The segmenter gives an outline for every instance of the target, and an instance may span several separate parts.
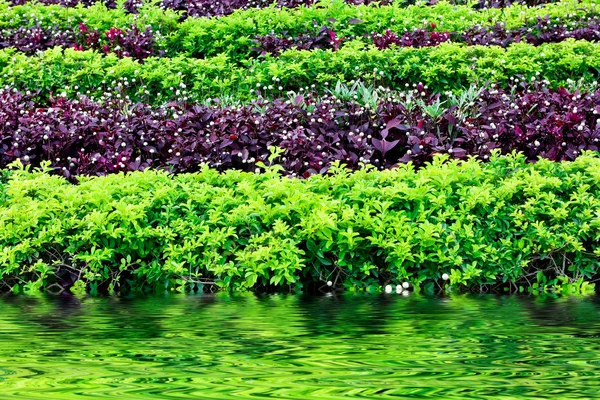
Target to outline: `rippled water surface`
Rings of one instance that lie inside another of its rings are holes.
[[[34,298],[22,296],[0,298],[0,399],[227,399],[238,398],[325,399],[370,398],[479,398],[508,399],[537,398],[600,398],[600,298],[544,299],[525,297],[463,296],[436,298],[414,296],[362,296],[320,297],[233,295],[220,294],[196,296],[179,295],[130,299],[100,298]]]

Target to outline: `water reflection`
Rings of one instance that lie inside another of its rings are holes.
[[[256,296],[251,294],[175,295],[141,298],[93,298],[12,296],[0,298],[0,399],[150,398],[176,399],[286,398],[290,399],[393,398],[597,398],[600,387],[596,377],[600,370],[600,299],[571,297],[555,299],[512,296],[456,296],[448,298],[360,295],[309,297],[286,295]]]

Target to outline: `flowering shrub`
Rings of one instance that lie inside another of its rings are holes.
[[[0,187],[0,289],[17,292],[44,290],[52,285],[67,289],[72,287],[112,293],[174,289],[184,292],[208,285],[230,290],[311,290],[332,281],[335,289],[381,291],[381,286],[408,281],[417,292],[441,284],[444,277],[453,291],[470,290],[586,292],[594,287],[589,283],[598,279],[600,223],[596,210],[600,209],[600,158],[586,154],[574,162],[526,164],[524,156],[493,157],[489,163],[448,161],[446,155],[417,171],[408,166],[386,171],[362,170],[353,174],[336,166],[330,174],[304,180],[279,177],[276,165],[260,175],[232,171],[222,174],[207,168],[195,174],[172,175],[155,171],[85,179],[77,186],[43,172],[19,170],[4,174]]]
[[[355,170],[362,163],[388,168],[410,161],[419,166],[440,152],[462,160],[472,155],[486,161],[495,148],[504,153],[520,150],[530,162],[542,157],[557,161],[574,159],[586,150],[598,150],[600,135],[600,89],[590,93],[570,92],[563,89],[553,91],[541,85],[526,86],[521,84],[506,90],[473,87],[459,96],[451,95],[444,100],[438,95],[428,93],[424,85],[417,85],[413,91],[398,93],[361,87],[350,96],[344,96],[339,88],[328,96],[316,97],[311,94],[294,96],[289,100],[255,101],[247,105],[227,106],[206,106],[172,102],[159,108],[107,99],[102,105],[83,97],[74,101],[59,97],[44,105],[32,101],[32,97],[10,89],[0,90],[0,168],[16,160],[37,165],[48,159],[57,171],[65,176],[104,174],[150,168],[166,168],[175,172],[197,171],[201,162],[220,170],[231,168],[254,172],[258,162],[266,162],[270,147],[282,148],[280,163],[285,173],[294,176],[307,176],[327,171],[334,161],[340,161]],[[368,101],[361,103],[352,98],[357,94]]]

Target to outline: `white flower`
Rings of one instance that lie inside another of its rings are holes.
[[[327,281],[327,286],[331,287],[333,285],[332,281]]]
[[[390,284],[386,285],[385,290],[386,293],[391,293],[393,289],[392,286],[393,285],[388,285]]]
[[[449,275],[446,273],[445,272],[442,276],[442,278],[445,282],[446,281],[449,279]]]
[[[402,286],[401,285],[397,285],[396,288],[396,292],[397,294],[401,294],[403,290]]]
[[[409,282],[406,282],[406,281],[402,283],[402,287],[405,289],[408,289],[410,286]]]

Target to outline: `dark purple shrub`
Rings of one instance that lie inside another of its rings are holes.
[[[74,31],[68,30],[60,30],[59,27],[24,26],[14,29],[3,29],[0,33],[0,48],[7,48],[12,47],[27,54],[33,54],[57,46],[74,48],[78,50],[95,50],[107,53],[114,53],[119,57],[130,57],[140,61],[150,56],[157,55],[162,55],[162,51],[157,51],[151,27],[141,32],[135,25],[128,29],[124,30],[113,28],[103,34],[96,30],[91,30],[85,24],[80,24]]]
[[[76,49],[81,50],[91,49],[101,51],[106,54],[113,53],[120,57],[130,57],[142,61],[146,58],[155,55],[162,55],[162,52],[156,51],[155,44],[151,27],[147,27],[145,31],[140,31],[136,25],[132,25],[130,29],[124,30],[117,28],[111,28],[102,35],[98,30],[91,30],[85,24],[80,24],[76,34],[77,42]]]
[[[452,34],[454,41],[463,41],[470,45],[495,45],[506,47],[512,43],[520,42],[522,40],[534,45],[559,42],[572,38],[579,40],[596,41],[600,40],[600,18],[571,21],[567,24],[555,21],[554,24],[547,15],[546,17],[537,19],[536,23],[532,24],[527,23],[524,27],[510,31],[505,28],[504,24],[497,24],[491,27],[474,27],[461,34],[456,33]]]
[[[35,165],[47,159],[58,172],[69,178],[82,174],[92,175],[151,168],[165,168],[175,172],[196,171],[202,162],[220,170],[235,168],[254,172],[258,161],[266,162],[270,146],[283,147],[284,153],[279,161],[287,175],[304,177],[326,171],[333,161],[339,160],[352,169],[358,168],[361,162],[384,168],[411,161],[417,166],[430,160],[435,153],[446,153],[456,158],[475,156],[485,160],[494,148],[503,153],[522,151],[531,162],[540,157],[556,160],[573,160],[584,150],[597,150],[600,137],[600,91],[586,93],[551,90],[542,85],[515,85],[507,91],[491,88],[467,91],[463,96],[443,99],[420,84],[407,93],[385,92],[378,105],[368,106],[329,95],[318,99],[309,94],[285,100],[259,100],[244,106],[202,106],[178,101],[156,108],[141,104],[127,105],[127,100],[110,100],[116,96],[107,96],[101,104],[81,96],[77,101],[56,97],[46,104],[38,104],[33,94],[25,94],[9,89],[0,90],[0,168],[17,159]]]
[[[38,51],[42,51],[56,46],[69,47],[73,47],[75,43],[75,37],[73,31],[62,31],[57,27],[42,27],[37,25],[30,27],[22,26],[15,29],[3,29],[0,33],[0,48],[7,48],[12,47],[27,54],[33,54]]]
[[[340,45],[345,39],[337,37],[336,33],[328,27],[321,27],[316,34],[306,34],[294,37],[288,37],[285,33],[281,36],[270,35],[262,36],[257,36],[254,42],[258,45],[252,50],[259,55],[271,54],[276,56],[286,50],[294,48],[300,50],[329,49],[338,50]]]
[[[377,48],[382,49],[389,48],[392,44],[401,47],[425,47],[436,46],[446,41],[450,40],[450,33],[446,32],[435,32],[436,25],[432,23],[425,29],[416,29],[412,31],[407,31],[399,35],[387,29],[384,34],[378,34],[372,33],[370,36]]]
[[[520,30],[510,31],[506,30],[505,25],[497,23],[497,24],[491,27],[482,27],[478,26],[469,29],[463,34],[452,33],[453,40],[458,42],[463,41],[470,45],[493,45],[505,47],[513,43],[518,43],[525,38]]]
[[[519,4],[529,6],[536,6],[549,3],[557,2],[559,0],[479,0],[475,8],[481,9],[492,8],[502,8],[510,6],[514,4]]]

